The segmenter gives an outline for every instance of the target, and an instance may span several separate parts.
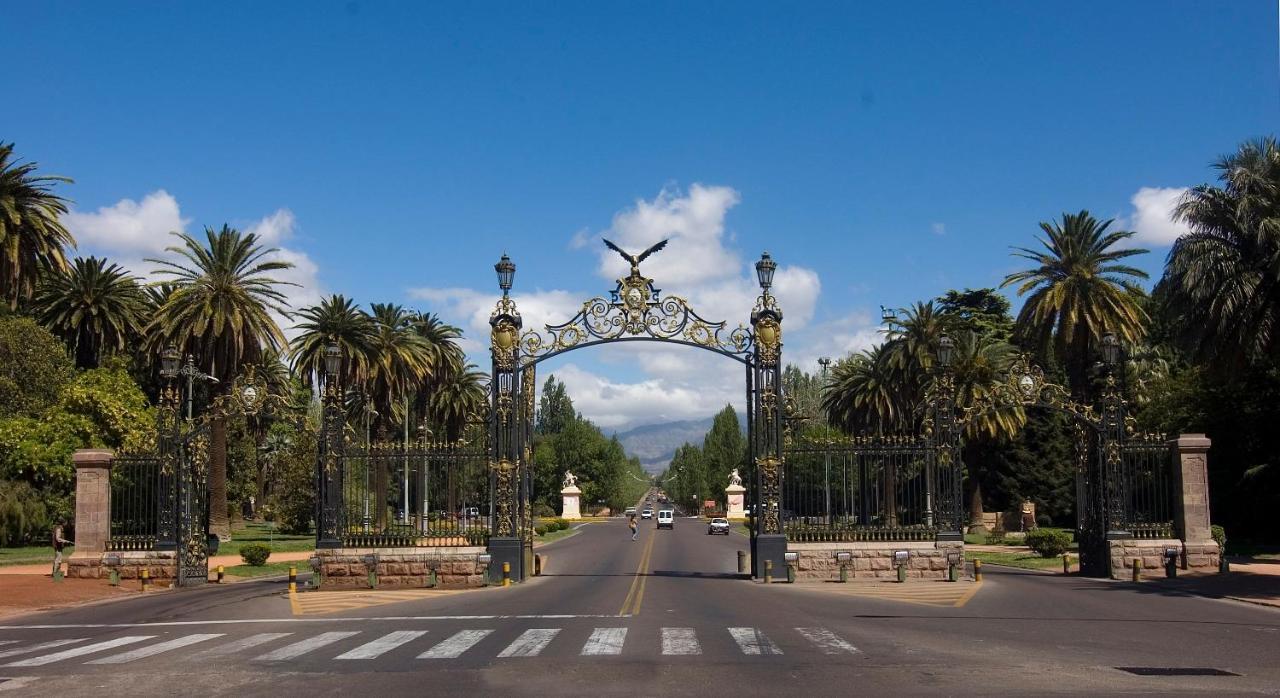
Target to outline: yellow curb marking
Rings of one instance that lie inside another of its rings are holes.
[[[386,604],[428,599],[471,591],[462,589],[455,590],[412,589],[408,590],[361,591],[297,592],[288,594],[293,615],[312,615],[359,609]]]
[[[818,588],[808,588],[813,591],[851,596],[856,596],[923,605],[960,608],[967,604],[982,587],[983,582],[959,583],[914,583],[909,582],[901,584],[892,582],[864,584],[856,583],[849,584],[828,584]]]

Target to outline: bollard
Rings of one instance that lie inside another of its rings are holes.
[[[738,574],[745,575],[749,574],[747,555],[747,551],[739,550],[737,553]]]
[[[150,584],[150,580],[149,569],[143,567],[140,571],[141,588],[144,592],[149,590]]]
[[[543,555],[539,554],[534,556],[534,576],[542,576],[545,562]]]
[[[978,582],[982,581],[982,561],[979,559],[975,559],[973,562],[974,574],[974,580]]]
[[[1065,575],[1070,574],[1070,559],[1068,554],[1064,553],[1062,557],[1063,565],[1063,574]]]
[[[109,584],[112,586],[120,586],[120,577],[119,570],[114,567],[110,569],[109,578]]]
[[[1218,569],[1219,569],[1219,573],[1226,573],[1230,571],[1230,564],[1229,562],[1223,553],[1220,553],[1220,557]]]
[[[765,560],[764,584],[768,584],[772,583],[772,566],[773,568],[772,560]]]
[[[1166,568],[1165,570],[1167,578],[1176,578],[1177,574],[1177,557],[1168,557],[1166,560]]]
[[[839,570],[839,578],[841,583],[848,583],[848,568],[846,564],[841,564]]]
[[[64,577],[63,573],[60,567],[53,571],[52,576],[52,580],[55,582],[61,582]]]
[[[906,579],[906,565],[900,562],[897,566],[897,582],[901,583],[905,583]]]
[[[368,584],[371,589],[376,589],[378,583],[378,579],[375,565],[369,565],[368,570]]]
[[[426,583],[429,588],[435,588],[438,584],[438,580],[437,571],[435,567],[428,568],[428,573],[426,579]]]
[[[220,584],[224,581],[225,570],[223,565],[218,565],[216,568],[216,582]]]
[[[1140,558],[1134,558],[1132,565],[1132,582],[1141,582],[1141,577],[1142,563]]]
[[[948,563],[948,582],[958,582],[958,575],[957,566],[953,563]]]
[[[296,566],[291,565],[289,568],[289,574],[288,591],[291,593],[296,593],[297,589],[297,573]],[[221,574],[221,568],[219,570]]]
[[[510,562],[503,562],[502,572],[503,576],[502,582],[502,586],[506,587],[510,586],[511,582],[510,577]]]
[[[787,577],[787,583],[793,584],[796,580],[796,565],[792,563],[787,564],[787,569],[786,573]]]

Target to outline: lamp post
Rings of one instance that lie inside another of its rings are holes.
[[[825,509],[828,525],[832,525],[834,519],[831,504],[830,481],[831,454],[828,449],[824,454],[824,485]],[[821,373],[824,386],[827,379],[828,368],[831,362],[830,357],[821,357],[817,360],[821,367]]]
[[[944,334],[939,339],[936,356],[939,372],[935,401],[935,430],[937,463],[941,468],[949,487],[943,488],[944,494],[941,502],[935,502],[939,475],[933,458],[926,461],[928,472],[926,476],[926,507],[925,516],[926,526],[935,526],[936,513],[941,513],[944,524],[952,526],[954,530],[938,534],[939,539],[962,539],[961,508],[959,503],[960,467],[958,422],[956,412],[954,377],[952,370],[955,345],[951,338]]]
[[[176,375],[186,379],[186,392],[185,396],[186,418],[191,421],[193,415],[193,401],[194,383],[197,378],[212,383],[220,382],[216,377],[205,373],[196,368],[193,357],[188,353],[181,368],[176,370]],[[162,355],[162,365],[165,360]]]
[[[324,360],[325,371],[322,398],[322,433],[320,455],[317,467],[318,498],[317,515],[317,548],[337,548],[341,546],[339,518],[342,510],[342,485],[344,464],[341,458],[343,445],[343,422],[341,385],[342,351],[336,343],[331,342],[325,347]]]

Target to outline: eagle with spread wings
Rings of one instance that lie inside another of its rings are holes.
[[[625,251],[608,239],[602,239],[607,247],[615,251],[625,260],[631,265],[631,275],[640,277],[639,264],[652,254],[665,248],[670,239],[665,239],[653,245],[638,255],[633,255]]]

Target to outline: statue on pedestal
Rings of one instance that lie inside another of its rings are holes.
[[[567,489],[567,488],[576,487],[576,483],[577,479],[570,471],[566,471],[563,483],[563,487]]]
[[[734,468],[731,473],[729,477],[729,484],[732,486],[742,486],[742,481],[738,469]]]

